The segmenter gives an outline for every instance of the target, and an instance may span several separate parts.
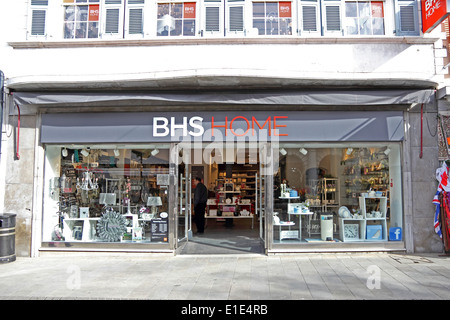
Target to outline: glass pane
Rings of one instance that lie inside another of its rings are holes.
[[[253,28],[257,28],[258,30],[258,35],[265,35],[265,21],[262,19],[254,19],[253,22]]]
[[[346,33],[350,35],[357,35],[358,33],[358,18],[346,18],[345,22],[346,24]]]
[[[77,6],[77,13],[76,17],[77,21],[87,21],[88,19],[88,6]]]
[[[159,19],[163,17],[165,15],[169,15],[169,4],[158,4],[158,9],[157,18]]]
[[[64,38],[66,39],[70,39],[74,38],[75,32],[75,24],[73,22],[69,22],[64,24]]]
[[[178,36],[182,35],[182,21],[180,18],[179,20],[175,20],[175,29],[170,31],[170,36]]]
[[[357,17],[357,3],[355,2],[346,2],[345,5],[346,13],[346,17]]]
[[[182,3],[178,3],[176,4],[172,4],[171,7],[171,16],[175,18],[183,18],[183,5]]]
[[[265,16],[265,12],[264,3],[256,2],[258,3],[253,3],[253,17],[263,17]]]
[[[98,31],[99,33],[98,26],[98,22],[89,22],[88,27],[89,25],[88,38],[98,38]]]
[[[292,33],[292,19],[284,18],[280,18],[280,35],[291,35]]]
[[[75,19],[75,7],[73,6],[66,6],[64,12],[64,21],[74,21]]]
[[[82,22],[80,23],[76,23],[75,38],[86,38],[87,36],[87,24],[86,22]]]
[[[279,19],[277,18],[270,17],[267,19],[266,28],[266,35],[278,35],[279,33],[279,27],[278,22],[279,24]]]
[[[266,5],[266,16],[269,17],[278,17],[278,2],[267,2]]]
[[[372,19],[373,25],[373,34],[376,35],[384,35],[384,19],[382,18],[374,18]]]
[[[195,34],[195,20],[193,19],[185,19],[184,22],[183,35],[186,36],[194,36]]]

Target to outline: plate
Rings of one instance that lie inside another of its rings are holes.
[[[344,206],[340,207],[338,212],[340,217],[343,218],[348,218],[352,215],[351,214],[348,208]]]

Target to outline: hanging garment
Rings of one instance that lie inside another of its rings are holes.
[[[437,190],[440,191],[445,190],[443,191],[449,192],[450,190],[449,170],[449,168],[445,160],[442,166],[442,167],[437,169],[436,172],[436,178],[439,182],[439,185]]]

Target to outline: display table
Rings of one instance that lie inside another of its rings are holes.
[[[252,219],[251,224],[251,229],[255,228],[254,227],[254,219],[253,215],[249,215],[251,216],[205,216],[205,219]]]
[[[290,212],[288,211],[289,218],[290,220],[290,215],[298,215],[299,221],[299,237],[300,241],[302,237],[302,215],[304,215],[310,217],[315,213],[310,211],[304,212]],[[310,222],[310,218],[308,218],[308,223]],[[309,230],[309,229],[310,228],[306,229]]]
[[[289,239],[298,238],[298,235],[294,237],[293,234],[297,232],[295,232],[290,230],[290,227],[295,225],[295,223],[291,221],[282,221],[284,222],[276,223],[274,221],[274,226],[278,226],[279,228],[279,238],[280,240],[285,239]],[[282,230],[282,227],[289,227],[289,230]]]

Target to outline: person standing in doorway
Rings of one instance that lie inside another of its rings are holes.
[[[197,228],[197,234],[204,234],[205,218],[205,213],[206,205],[208,197],[208,191],[206,187],[202,182],[200,177],[196,177],[194,181],[195,186],[194,195],[194,212],[195,216],[194,220],[196,224]]]

